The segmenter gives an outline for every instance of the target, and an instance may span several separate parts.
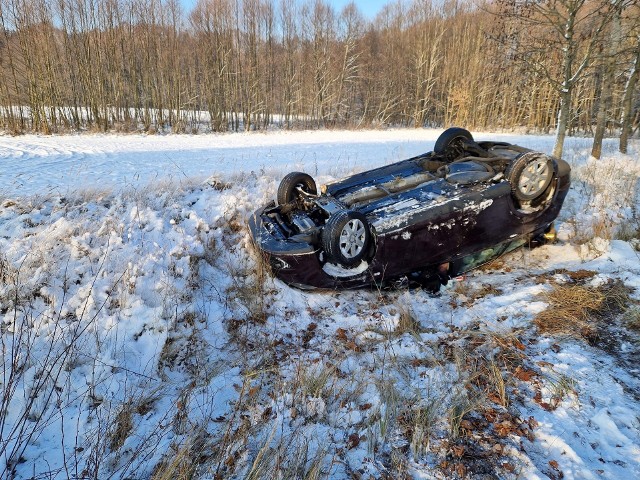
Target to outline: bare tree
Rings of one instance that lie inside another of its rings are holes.
[[[541,131],[559,130],[555,153],[560,152],[566,132],[596,130],[596,143],[613,119],[622,119],[621,149],[631,131],[637,109],[638,43],[637,1],[622,13],[620,24],[620,41],[606,42],[603,34],[611,36],[615,12],[633,0],[499,0],[501,22],[494,31],[495,43],[489,36],[496,19],[474,0],[391,0],[374,20],[366,22],[353,3],[338,13],[324,0],[199,0],[190,12],[184,12],[178,0],[0,0],[0,124],[11,132],[71,129],[129,130],[189,132],[202,127],[217,131],[263,128],[277,121],[286,128],[303,127],[413,126],[458,124],[474,129],[523,127]]]
[[[558,157],[562,156],[566,133],[571,117],[572,96],[577,84],[584,76],[592,60],[603,33],[619,9],[627,4],[630,0],[548,0],[544,1],[530,0],[515,2],[500,0],[498,13],[503,19],[517,23],[520,28],[520,34],[517,38],[509,37],[499,37],[507,48],[511,49],[519,61],[525,62],[531,70],[543,76],[555,89],[559,97],[556,142],[552,153]],[[557,72],[549,66],[548,56],[558,56],[560,68]]]
[[[637,94],[636,89],[640,72],[640,34],[637,34],[632,65],[627,80],[624,91],[624,95],[622,101],[621,132],[619,146],[620,153],[627,153],[628,143],[628,139],[632,130],[633,116],[633,97]]]
[[[596,125],[591,155],[598,160],[601,156],[602,152],[602,144],[609,112],[611,107],[616,68],[616,59],[620,53],[619,51],[622,45],[621,38],[621,12],[619,9],[615,14],[614,18],[608,30],[608,40],[600,47],[600,51],[597,57],[599,64],[598,68],[601,85],[596,117]]]
[[[412,55],[412,76],[414,80],[414,94],[412,100],[414,107],[412,116],[414,127],[422,127],[426,123],[429,111],[433,106],[432,92],[437,82],[439,70],[444,56],[441,47],[445,31],[444,22],[438,13],[433,7],[430,0],[419,0],[414,3],[409,15],[415,23],[412,28],[416,30],[415,43],[411,49]]]
[[[362,33],[362,27],[364,20],[355,3],[351,2],[343,10],[338,19],[339,26],[338,27],[339,34],[338,43],[341,47],[341,63],[337,72],[333,118],[332,122],[334,125],[348,121],[350,108],[352,104],[353,94],[353,90],[358,70],[358,59],[360,55],[357,42]]]

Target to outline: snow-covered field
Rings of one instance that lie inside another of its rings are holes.
[[[616,154],[616,141],[606,141],[602,161],[589,160],[590,139],[569,138],[564,157],[572,165],[574,183],[558,223],[560,242],[532,250],[520,250],[447,286],[438,297],[419,290],[323,292],[309,293],[292,289],[271,278],[250,245],[245,221],[254,210],[273,197],[280,178],[293,169],[311,173],[320,183],[431,150],[439,130],[333,131],[183,136],[126,136],[0,137],[0,306],[3,365],[0,411],[0,478],[345,478],[521,478],[616,479],[640,477],[640,348],[639,143],[633,143],[630,156]],[[550,153],[554,141],[550,136],[476,134],[477,139],[497,138]],[[578,293],[567,308],[557,301],[557,292]],[[582,313],[578,307],[601,298],[605,300]]]

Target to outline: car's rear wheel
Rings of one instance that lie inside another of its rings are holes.
[[[291,172],[282,179],[279,186],[276,197],[278,205],[284,205],[298,199],[299,195],[301,195],[300,190],[311,195],[317,195],[317,187],[313,178],[308,174],[301,172]]]
[[[341,211],[336,214],[331,216],[323,229],[321,238],[323,247],[329,259],[343,266],[348,267],[354,266],[361,262],[367,255],[369,251],[371,242],[371,234],[369,225],[365,216],[359,212],[347,211]]]
[[[553,161],[549,156],[535,152],[528,152],[517,157],[509,166],[505,172],[505,176],[510,183],[513,195],[520,201],[532,201],[543,195],[547,188],[553,180],[554,172]]]
[[[434,147],[434,151],[436,154],[444,156],[447,161],[451,162],[460,157],[464,154],[464,143],[467,141],[473,142],[473,136],[468,130],[457,127],[453,127],[444,131],[437,139]]]

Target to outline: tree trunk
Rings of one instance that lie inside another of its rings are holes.
[[[612,24],[612,40],[604,50],[604,57],[602,60],[602,82],[600,98],[596,119],[596,126],[591,155],[597,159],[601,159],[602,149],[602,145],[606,124],[608,112],[611,106],[612,98],[613,86],[615,75],[615,66],[616,48],[621,42],[621,34],[620,13],[618,12]]]
[[[613,68],[610,64],[605,67],[603,82],[596,119],[596,126],[591,153],[592,157],[599,159],[601,158],[602,150],[602,144],[606,126],[607,114],[611,99],[612,89],[612,72]]]
[[[571,94],[570,90],[566,89],[561,92],[560,99],[560,106],[558,115],[556,140],[553,151],[553,155],[558,158],[562,158],[564,142],[566,137],[566,132],[570,114],[571,98]]]
[[[564,26],[564,37],[565,41],[563,51],[562,83],[560,90],[560,106],[558,116],[556,140],[553,151],[553,155],[558,158],[562,157],[564,143],[571,110],[571,100],[575,77],[573,71],[573,63],[575,59],[577,46],[574,40],[574,31],[575,21],[577,13],[577,10],[570,10]]]
[[[622,104],[621,133],[619,147],[619,152],[626,154],[628,145],[628,139],[630,135],[632,127],[632,117],[633,99],[640,69],[640,35],[636,47],[636,54],[633,66],[628,79],[625,89]]]

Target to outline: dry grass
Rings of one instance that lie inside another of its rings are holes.
[[[333,384],[337,374],[336,366],[323,364],[318,366],[314,365],[307,367],[302,367],[299,376],[300,386],[305,395],[314,398],[322,398],[327,397],[333,388]]]
[[[483,283],[479,284],[472,281],[464,281],[460,282],[457,282],[453,289],[453,291],[457,297],[461,307],[468,308],[470,307],[479,300],[491,295],[496,296],[502,294],[501,290],[487,283]]]
[[[597,272],[590,270],[581,269],[573,271],[562,268],[549,271],[537,276],[535,280],[538,284],[547,283],[557,283],[556,275],[566,275],[571,281],[579,284],[583,284],[595,276]]]
[[[549,303],[549,307],[537,315],[534,322],[540,332],[544,334],[556,335],[579,336],[592,340],[597,336],[597,330],[599,319],[627,310],[629,303],[629,290],[620,281],[608,283],[597,287],[578,285],[555,285],[551,291],[542,294],[542,298]]]
[[[626,327],[632,330],[640,331],[640,307],[636,306],[632,306],[626,310],[623,316],[623,320]]]
[[[463,428],[463,421],[467,415],[479,409],[480,407],[480,398],[471,399],[463,390],[453,397],[451,404],[448,411],[449,423],[450,430],[449,435],[449,439],[455,440],[461,436]]]
[[[204,440],[206,436],[201,432],[196,432],[193,436],[187,439],[183,444],[176,446],[172,446],[166,456],[161,462],[157,464],[152,473],[151,480],[189,480],[195,477],[202,464],[208,459],[205,452],[211,451],[211,446]]]
[[[510,405],[509,396],[505,380],[499,365],[494,361],[490,361],[488,364],[488,369],[490,381],[490,384],[493,388],[493,392],[489,392],[494,394],[489,398],[495,399],[499,405],[506,408]]]
[[[640,218],[634,210],[633,215],[630,221],[625,223],[621,224],[619,228],[616,232],[614,238],[625,241],[630,242],[640,239]]]
[[[417,334],[423,330],[418,321],[412,308],[398,303],[397,305],[399,316],[398,323],[393,334],[400,336],[408,333],[413,335]]]
[[[577,204],[567,205],[571,212],[567,224],[573,229],[570,237],[573,244],[586,245],[598,253],[599,249],[594,239],[598,238],[608,240],[616,238],[628,241],[632,238],[636,238],[640,225],[636,204],[638,192],[637,187],[640,176],[640,169],[626,160],[613,158],[606,162],[598,161],[589,161],[587,165],[574,167],[572,173],[572,183],[582,192]],[[590,212],[589,215],[582,215],[586,211]]]
[[[117,451],[123,446],[127,438],[131,435],[133,428],[133,405],[123,405],[116,417],[114,427],[109,436],[109,443],[111,451]]]
[[[262,325],[266,323],[269,314],[268,309],[270,302],[270,297],[273,290],[272,285],[272,280],[268,263],[265,257],[256,248],[254,257],[248,260],[239,266],[232,264],[226,265],[233,283],[227,289],[226,293],[229,298],[242,306],[245,313],[246,320],[257,323]]]

